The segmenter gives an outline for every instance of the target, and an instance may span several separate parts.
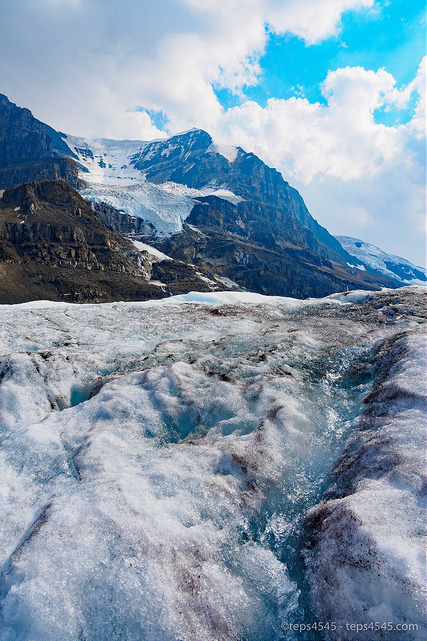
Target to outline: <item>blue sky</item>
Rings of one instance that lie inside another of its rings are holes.
[[[289,98],[293,96],[305,97],[312,102],[326,102],[321,89],[322,83],[329,71],[348,66],[357,66],[377,70],[382,67],[391,73],[400,87],[409,84],[416,74],[418,66],[426,51],[425,4],[422,0],[383,0],[372,7],[343,12],[339,22],[338,33],[315,44],[307,44],[304,39],[295,35],[268,33],[266,48],[260,59],[261,70],[257,84],[244,88],[244,96],[264,106],[268,98]],[[396,121],[405,122],[412,116],[415,97],[407,109],[385,111],[379,109],[375,115],[377,121],[390,125]],[[216,93],[223,107],[234,107],[240,103],[241,97],[226,89],[217,89]]]
[[[170,135],[196,126],[207,130],[217,139],[253,151],[301,192],[313,216],[332,233],[358,237],[421,265],[425,262],[425,65],[426,36],[425,5],[421,0],[200,0],[42,0],[3,0],[0,27],[0,91],[60,131],[91,137],[128,138],[146,140]]]

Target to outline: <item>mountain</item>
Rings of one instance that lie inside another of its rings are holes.
[[[395,255],[389,254],[377,247],[362,240],[346,236],[335,236],[346,251],[353,256],[355,256],[361,264],[356,267],[359,269],[366,269],[378,273],[395,280],[403,285],[414,284],[425,284],[427,281],[427,271],[422,267],[417,266],[405,259]]]
[[[74,155],[64,141],[64,135],[34,118],[28,109],[18,107],[5,96],[0,93],[0,189],[6,189],[25,182],[47,179],[65,179],[72,187],[79,188],[82,184],[79,179],[77,166],[74,160]]]
[[[101,302],[119,300],[143,300],[162,297],[195,289],[206,291],[226,288],[219,282],[213,282],[197,272],[196,268],[170,260],[165,256],[159,259],[144,247],[142,253],[133,243],[111,230],[95,215],[91,206],[73,189],[64,181],[43,181],[36,183],[27,183],[4,192],[0,202],[0,304],[22,302],[37,299],[62,300],[73,302]],[[157,262],[171,263],[165,276]]]
[[[394,280],[362,272],[347,266],[358,262],[345,251],[337,240],[311,217],[299,193],[288,184],[276,170],[270,168],[254,155],[240,148],[218,143],[206,132],[195,129],[166,139],[148,142],[132,141],[93,140],[68,136],[64,139],[77,159],[86,186],[80,193],[96,206],[101,203],[117,210],[116,225],[124,213],[133,220],[143,219],[152,228],[145,235],[134,228],[134,234],[169,255],[230,280],[249,290],[271,295],[287,295],[299,297],[320,296],[349,288],[375,288],[394,285]]]
[[[207,132],[196,129],[165,139],[147,142],[133,141],[92,140],[62,134],[33,118],[29,110],[19,108],[2,95],[0,101],[0,189],[24,182],[49,178],[64,179],[92,204],[94,213],[114,232],[155,247],[177,262],[157,261],[154,270],[162,276],[160,282],[173,284],[173,293],[184,291],[186,286],[200,285],[201,274],[205,288],[239,287],[266,294],[304,297],[319,296],[354,288],[371,289],[396,286],[396,279],[358,269],[359,261],[346,252],[342,245],[312,218],[298,192],[274,169],[269,167],[253,154],[238,147],[218,143]]]
[[[221,227],[247,239],[274,247],[280,245],[307,249],[320,257],[344,263],[348,256],[337,241],[311,217],[299,193],[288,184],[276,170],[269,167],[253,154],[236,147],[220,145],[205,131],[196,129],[167,139],[144,143],[140,142],[99,140],[94,141],[67,136],[65,139],[83,172],[81,176],[88,186],[84,193],[86,197],[103,198],[114,194],[122,199],[133,198],[148,210],[160,205],[151,199],[164,197],[164,190],[176,199],[178,207],[175,231],[180,231],[179,222],[188,216],[194,205],[194,198],[213,196],[231,203],[237,208],[231,222],[226,218],[222,220]],[[156,220],[160,233],[166,233],[160,222]],[[136,208],[134,212],[147,215],[143,210]],[[185,201],[187,205],[187,212],[181,208]],[[143,183],[143,187],[136,188],[137,183]]]

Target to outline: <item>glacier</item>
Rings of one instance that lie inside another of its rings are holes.
[[[370,629],[363,641],[424,639],[425,629],[425,289],[420,286],[395,290],[346,292],[321,299],[298,300],[235,292],[195,293],[149,302],[76,305],[43,301],[0,307],[0,468],[3,481],[0,493],[0,640],[5,641],[313,641],[359,638],[345,626],[373,621],[414,626],[404,633]],[[334,621],[341,634],[315,629],[315,621]]]
[[[198,197],[213,196],[237,204],[243,200],[224,186],[216,184],[208,184],[201,189],[189,188],[184,185],[168,181],[158,184],[146,180],[146,174],[135,167],[135,159],[142,154],[145,160],[155,153],[158,142],[162,148],[166,140],[148,142],[127,140],[121,141],[106,139],[90,139],[67,135],[65,139],[70,150],[77,160],[80,169],[79,174],[87,186],[79,192],[89,202],[105,203],[126,214],[144,219],[152,225],[159,236],[166,236],[181,231],[183,222],[190,214]],[[207,150],[210,154],[222,154],[231,164],[237,156],[238,152],[237,148],[214,141]],[[176,149],[172,137],[167,148],[161,154],[167,154]]]

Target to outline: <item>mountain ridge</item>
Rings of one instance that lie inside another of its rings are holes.
[[[18,107],[0,95],[0,122],[3,132],[0,139],[0,189],[42,179],[65,180],[92,204],[92,210],[114,232],[155,247],[179,263],[155,264],[153,270],[163,274],[162,281],[173,282],[172,293],[183,293],[190,284],[204,289],[231,281],[241,287],[261,293],[303,297],[322,296],[351,288],[373,289],[396,286],[396,280],[383,275],[361,272],[359,260],[345,251],[337,239],[313,219],[300,195],[276,169],[269,167],[253,153],[216,141],[204,130],[196,129],[155,141],[121,141],[81,138],[60,133],[34,118],[29,110]]]
[[[427,270],[399,256],[392,254],[386,252],[374,245],[353,237],[345,236],[336,236],[338,240],[346,250],[349,253],[357,258],[362,264],[357,268],[374,269],[377,273],[381,273],[390,278],[394,278],[403,285],[414,284],[425,284],[427,281]]]

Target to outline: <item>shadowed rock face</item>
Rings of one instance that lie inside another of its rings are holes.
[[[147,252],[137,251],[131,242],[107,226],[97,217],[88,203],[64,181],[42,181],[23,184],[15,188],[5,191],[0,202],[0,303],[18,303],[36,299],[65,300],[71,302],[105,302],[117,300],[144,300],[163,297],[173,294],[187,293],[192,290],[205,291],[225,289],[220,282],[212,282],[197,271],[196,267],[174,260],[155,261]],[[110,213],[107,208],[105,215],[108,223]]]
[[[236,156],[232,162],[212,149],[213,140],[207,132],[200,130],[195,130],[176,136],[169,141],[156,141],[147,146],[138,154],[133,157],[132,161],[135,167],[146,173],[147,179],[155,183],[171,181],[199,189],[209,184],[225,187],[244,199],[247,203],[240,203],[241,208],[246,211],[248,218],[252,221],[251,213],[279,235],[283,232],[293,235],[294,243],[319,252],[331,260],[344,263],[349,259],[349,255],[343,249],[339,242],[313,219],[299,193],[286,182],[278,171],[269,167],[253,153],[248,153],[240,148],[236,148]],[[216,209],[220,205],[216,202]]]
[[[133,235],[147,237],[147,238],[155,233],[154,226],[141,218],[138,218],[119,211],[113,207],[105,203],[92,202],[92,208],[95,214],[108,228],[121,235]]]
[[[228,278],[246,289],[268,295],[291,296],[301,298],[322,296],[348,289],[379,289],[383,285],[393,286],[392,282],[381,277],[351,269],[342,264],[318,257],[314,253],[289,243],[285,246],[276,243],[273,236],[268,237],[268,229],[264,230],[265,243],[261,243],[245,237],[243,231],[239,234],[223,230],[217,219],[215,226],[211,216],[211,225],[200,223],[194,228],[184,224],[184,231],[155,244],[162,251],[178,260],[190,262],[204,272],[210,272]],[[193,211],[188,220],[193,221]]]
[[[150,266],[134,248],[130,242],[109,230],[93,213],[91,207],[64,181],[45,181],[38,183],[28,183],[4,192],[0,205],[0,303],[14,303],[43,298],[76,302],[120,300],[134,300],[161,297],[160,289],[148,283]]]
[[[7,99],[4,95],[0,94],[0,188],[9,188],[32,180],[55,179],[64,179],[76,189],[82,184],[78,177],[78,169],[72,157],[72,153],[63,140],[63,135],[33,117],[29,110],[18,107]]]

